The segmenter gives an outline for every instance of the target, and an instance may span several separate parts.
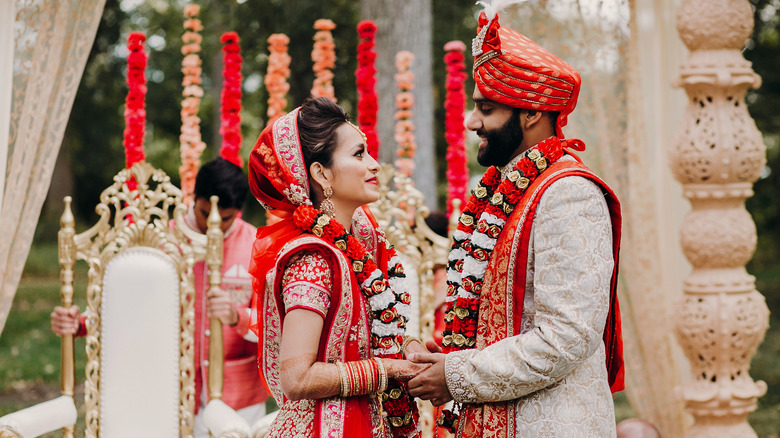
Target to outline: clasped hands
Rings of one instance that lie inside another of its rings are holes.
[[[418,365],[415,369],[416,373],[412,376],[408,382],[408,389],[411,396],[430,401],[435,406],[441,406],[453,399],[447,387],[445,376],[445,356],[436,343],[432,341],[428,341],[424,347],[419,342],[413,342],[409,343],[404,352],[407,360]],[[428,365],[423,368],[418,367],[423,364]]]

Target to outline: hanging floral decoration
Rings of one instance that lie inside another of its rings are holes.
[[[181,70],[183,74],[182,84],[183,88],[182,95],[180,147],[181,163],[179,170],[183,200],[189,204],[194,200],[194,188],[196,175],[200,165],[200,157],[206,145],[202,140],[200,126],[200,119],[198,115],[200,102],[203,95],[201,60],[200,56],[202,37],[199,32],[203,29],[201,22],[197,17],[201,8],[197,5],[190,4],[184,7],[185,20],[184,25],[185,32],[182,36],[183,45],[181,51],[183,57]]]
[[[336,60],[335,45],[331,31],[336,28],[335,23],[328,19],[320,19],[314,22],[314,27],[317,31],[314,36],[314,43],[311,55],[315,77],[311,93],[312,97],[326,97],[336,103],[334,88],[332,83],[334,76],[333,71]]]
[[[358,93],[358,123],[360,128],[365,134],[367,138],[367,147],[370,155],[377,160],[380,146],[376,129],[378,105],[378,97],[375,89],[376,85],[376,72],[375,63],[376,57],[375,46],[376,24],[370,20],[364,20],[356,25],[360,41],[357,47],[357,53],[358,67],[355,73]]]
[[[394,139],[398,146],[396,153],[398,157],[394,164],[398,171],[411,177],[415,167],[414,158],[417,148],[415,136],[415,127],[412,120],[414,103],[414,74],[410,69],[414,60],[414,55],[408,51],[401,51],[396,54],[395,64],[397,71],[395,78],[398,91],[396,98],[396,104],[397,110],[394,116],[396,120]]]
[[[239,43],[240,39],[236,32],[231,31],[223,34],[220,39],[223,44],[223,85],[221,93],[220,132],[222,139],[222,145],[220,149],[220,156],[224,159],[233,163],[243,168],[243,161],[240,155],[240,151],[242,139],[241,126],[241,104],[242,92],[241,88],[242,80],[241,68],[242,62]]]
[[[454,199],[459,199],[462,206],[465,206],[469,175],[467,162],[465,120],[466,100],[465,83],[467,76],[466,72],[465,55],[466,45],[461,41],[451,41],[444,45],[445,54],[444,59],[447,71],[445,84],[446,90],[445,105],[445,136],[448,146],[446,158],[448,164],[447,173],[447,212],[448,218],[452,212],[452,203]]]
[[[268,124],[272,124],[275,120],[284,115],[287,104],[286,96],[290,87],[287,79],[290,75],[290,69],[289,67],[291,59],[288,53],[289,38],[284,34],[272,34],[267,38],[269,53],[267,73],[264,80],[265,85],[269,95],[267,108]]]
[[[130,168],[134,164],[145,160],[144,141],[146,116],[145,107],[145,97],[147,90],[145,74],[145,69],[147,65],[147,55],[144,49],[146,38],[144,34],[139,32],[131,32],[127,40],[129,53],[127,59],[128,66],[126,82],[128,86],[128,93],[126,97],[124,114],[125,118],[125,126],[123,138],[126,160],[126,167]],[[137,182],[133,179],[127,182],[129,190],[136,190]]]

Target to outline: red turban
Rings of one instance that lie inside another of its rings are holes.
[[[515,30],[500,26],[497,15],[490,21],[483,11],[479,16],[478,33],[472,44],[474,59],[474,79],[480,92],[488,99],[516,108],[544,111],[556,111],[560,113],[556,126],[556,136],[564,138],[561,128],[567,124],[567,117],[575,108],[580,88],[581,80],[579,73],[564,61]]]

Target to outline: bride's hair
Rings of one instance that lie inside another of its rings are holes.
[[[307,99],[302,105],[297,117],[298,130],[303,158],[307,168],[317,161],[326,167],[331,167],[333,154],[338,143],[337,132],[338,128],[349,121],[349,117],[346,111],[327,97]]]

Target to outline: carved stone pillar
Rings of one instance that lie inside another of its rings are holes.
[[[766,383],[754,382],[748,373],[750,362],[768,327],[768,310],[764,298],[755,288],[755,279],[744,270],[755,249],[756,233],[754,222],[744,206],[745,199],[752,195],[752,184],[758,179],[765,162],[765,148],[761,135],[747,110],[744,98],[748,89],[760,86],[760,78],[740,53],[753,28],[752,8],[748,0],[684,0],[678,13],[678,32],[691,53],[689,59],[682,67],[678,85],[684,88],[689,98],[687,110],[670,155],[671,166],[676,179],[683,184],[684,196],[691,202],[692,210],[685,219],[682,229],[681,241],[684,252],[694,269],[685,282],[683,299],[676,307],[676,336],[691,364],[692,382],[678,389],[695,421],[685,437],[756,437],[755,433],[747,422],[747,415],[756,409],[756,399],[766,393]]]

